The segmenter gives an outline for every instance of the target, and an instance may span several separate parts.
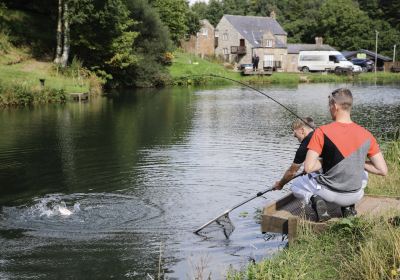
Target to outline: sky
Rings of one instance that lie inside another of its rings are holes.
[[[189,0],[190,5],[194,4],[196,2],[208,2],[208,0]]]

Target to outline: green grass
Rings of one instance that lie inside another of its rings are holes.
[[[0,65],[0,83],[6,85],[18,84],[29,87],[37,87],[41,85],[39,79],[45,79],[45,85],[50,88],[57,89],[62,89],[68,92],[89,92],[89,82],[85,80],[62,76],[52,69],[52,63],[40,63],[34,60],[29,60],[21,63],[10,65]]]
[[[341,279],[345,280],[356,279],[362,280],[395,279],[392,275],[396,274],[400,264],[400,229],[398,225],[394,226],[385,219],[373,219],[353,217],[340,220],[331,225],[329,229],[323,233],[319,234],[312,233],[306,225],[301,225],[299,236],[296,242],[289,248],[279,252],[274,256],[259,263],[249,266],[244,271],[228,271],[227,279],[233,280],[245,279],[249,280],[274,279],[289,280],[296,279],[300,280]]]
[[[288,280],[295,279],[333,279],[337,280],[358,279],[363,280],[400,279],[400,213],[396,211],[391,211],[378,218],[357,217],[342,219],[332,224],[328,230],[320,234],[313,233],[305,223],[300,224],[299,237],[292,246],[257,264],[248,266],[244,271],[228,271],[227,279],[232,280],[245,279],[249,280],[274,279]],[[371,176],[367,188],[368,193],[384,195],[400,196],[400,140],[395,140],[383,144],[384,155],[389,167],[389,174],[385,177]]]
[[[16,48],[10,43],[8,47],[1,50],[0,63],[0,106],[19,105],[23,105],[52,102],[64,102],[68,97],[68,93],[78,93],[89,92],[92,94],[99,94],[102,90],[102,84],[100,80],[89,72],[81,67],[81,63],[74,59],[72,64],[66,70],[60,71],[50,62],[44,62],[31,58],[30,53],[28,48]],[[41,85],[40,79],[45,79],[45,87]],[[5,42],[8,37],[0,35]]]
[[[386,195],[400,197],[400,140],[396,141],[391,141],[384,143],[383,148],[384,152],[384,156],[388,166],[388,174],[386,177],[371,175],[369,177],[368,187],[366,189],[367,194],[382,195]]]
[[[169,71],[172,78],[173,85],[191,85],[189,84],[205,85],[228,84],[233,83],[226,80],[201,76],[202,75],[208,75],[212,74],[222,76],[250,84],[287,84],[310,83],[331,83],[364,82],[371,82],[385,83],[400,82],[400,73],[390,73],[378,72],[375,79],[375,73],[363,73],[355,75],[341,75],[321,73],[291,73],[275,72],[270,76],[243,76],[238,72],[233,70],[231,65],[227,68],[223,66],[220,62],[213,60],[212,61],[203,59],[195,55],[177,51],[174,54],[173,65],[169,67]]]

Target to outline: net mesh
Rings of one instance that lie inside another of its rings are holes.
[[[233,232],[235,228],[232,222],[229,217],[229,213],[227,213],[208,225],[201,229],[197,234],[207,238],[214,238],[225,237],[227,240],[229,237]]]

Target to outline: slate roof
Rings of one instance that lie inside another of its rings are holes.
[[[276,20],[276,19],[269,17],[246,16],[230,15],[223,15],[241,35],[254,47],[261,47],[262,40],[262,36],[265,32],[270,31],[274,35],[287,35],[287,34]],[[286,44],[279,40],[275,36],[275,48],[287,48]]]
[[[361,49],[360,50],[354,51],[343,51],[342,54],[347,58],[353,56],[354,56],[358,53],[364,53],[370,56],[371,57],[375,57],[375,52],[369,51],[370,50]],[[377,58],[382,60],[386,62],[387,61],[392,61],[392,59],[388,57],[378,54],[377,53]]]
[[[336,51],[336,49],[335,49],[329,45],[325,44],[320,45],[312,44],[288,44],[287,46],[288,50],[288,54],[297,54],[301,51]]]

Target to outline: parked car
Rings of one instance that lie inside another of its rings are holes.
[[[242,71],[249,70],[253,70],[253,64],[249,63],[250,64],[241,64],[238,66],[238,70]]]
[[[357,65],[361,67],[363,72],[366,72],[373,71],[374,67],[374,62],[369,59],[365,59],[355,58],[350,61],[355,65]]]
[[[354,64],[353,67],[352,71],[357,73],[362,72],[363,72],[363,70],[361,66],[357,65]]]

